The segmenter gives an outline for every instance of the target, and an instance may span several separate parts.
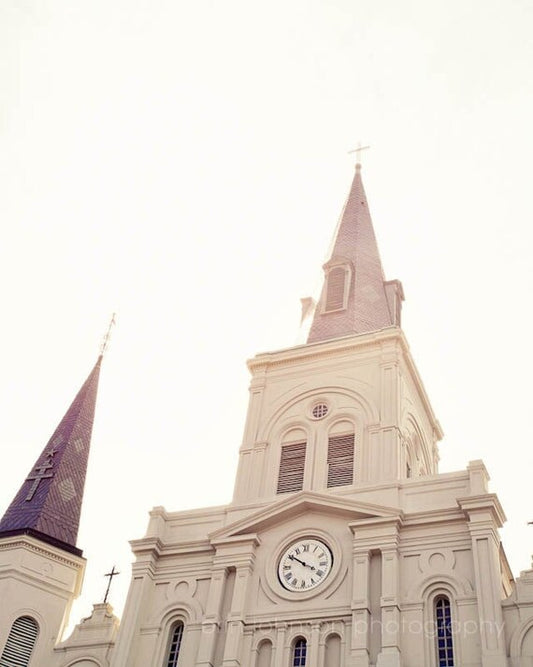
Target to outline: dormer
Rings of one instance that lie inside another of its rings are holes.
[[[324,284],[324,293],[321,299],[322,314],[347,310],[350,291],[352,286],[353,274],[353,269],[352,264],[347,258],[337,257],[332,259],[323,266],[325,275]]]

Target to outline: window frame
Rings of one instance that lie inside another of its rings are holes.
[[[282,442],[280,445],[280,451],[277,480],[276,483],[276,495],[281,495],[289,493],[294,493],[303,490],[305,482],[305,474],[308,452],[308,440],[300,440],[292,442]],[[291,479],[290,473],[286,472],[290,460],[288,451],[290,447],[296,452],[297,446],[303,450],[303,461],[299,464],[301,467],[301,476],[300,469],[297,469],[298,475],[298,479],[295,474],[293,475],[294,479]],[[284,460],[284,450],[286,454],[286,458]],[[288,485],[292,488],[283,488]],[[282,487],[280,490],[280,484]]]
[[[456,667],[457,663],[454,638],[453,633],[452,604],[448,595],[444,593],[439,593],[432,599],[432,611],[435,627],[435,640],[434,644],[435,654],[435,659],[437,667]],[[444,626],[448,625],[448,627],[444,627],[442,637],[439,628],[439,620],[444,620]],[[443,611],[439,619],[439,612],[441,608]],[[444,607],[439,607],[439,603],[443,603]],[[441,657],[441,651],[444,651],[445,655]],[[451,663],[449,655],[451,652]]]
[[[348,302],[352,277],[352,269],[349,262],[345,261],[334,261],[325,266],[325,278],[321,312],[322,314],[337,313],[346,310]],[[328,308],[328,298],[330,283],[330,276],[335,270],[340,270],[344,271],[344,282],[342,296],[342,305],[335,308]]]
[[[330,489],[350,486],[355,483],[355,470],[356,448],[356,438],[355,429],[342,433],[332,433],[330,428],[327,435],[326,468],[326,488]],[[337,444],[331,441],[352,437],[352,445],[351,457],[347,456],[340,456],[335,459],[331,456],[330,452],[331,444]],[[350,467],[351,476],[350,481],[341,484],[337,483],[329,483],[335,481],[334,477],[330,478],[330,472],[334,475],[332,466],[337,465],[342,466],[343,462],[346,468],[351,461],[351,469]]]
[[[173,622],[168,633],[168,639],[164,657],[163,667],[177,667],[179,663],[180,654],[182,647],[185,630],[185,623],[180,619]],[[175,650],[173,647],[175,640],[175,636],[179,629],[181,631],[177,640],[177,647]],[[172,655],[173,651],[176,651],[174,656]]]
[[[294,639],[292,643],[291,654],[291,667],[306,667],[308,660],[308,643],[306,638],[302,636],[299,636]],[[303,647],[303,655],[300,653]],[[297,656],[297,650],[299,653]]]
[[[19,621],[27,620],[30,621],[33,626],[34,632],[33,640],[28,654],[22,657],[26,660],[25,664],[20,663],[20,667],[28,667],[32,658],[40,632],[40,626],[37,620],[29,614],[23,614],[15,619],[12,624],[0,656],[0,661],[7,660],[13,660],[10,656],[6,654],[6,650],[13,651],[20,647],[20,643],[16,643],[17,640],[20,636],[20,630],[16,626]],[[19,634],[19,637],[14,637],[14,632]],[[18,656],[14,656],[19,660]],[[10,646],[10,640],[12,643]]]

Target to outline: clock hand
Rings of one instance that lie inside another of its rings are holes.
[[[289,559],[294,560],[298,562],[303,565],[303,566],[308,567],[312,570],[316,570],[317,569],[313,566],[301,560],[295,556],[291,555],[289,555]]]
[[[294,560],[298,562],[304,566],[307,566],[307,564],[295,556],[291,555],[289,555],[289,559]]]

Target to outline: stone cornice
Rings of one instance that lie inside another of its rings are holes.
[[[339,352],[346,353],[366,349],[377,348],[377,343],[393,340],[402,340],[404,349],[409,349],[400,328],[395,327],[389,327],[375,332],[350,336],[297,346],[271,352],[261,353],[246,362],[251,373],[261,372],[266,369],[290,366],[294,364],[317,359],[327,359],[333,356],[338,356]]]
[[[327,624],[336,621],[340,621],[351,622],[351,608],[347,605],[343,605],[336,607],[330,607],[326,606],[314,608],[307,612],[303,609],[277,610],[275,616],[275,620],[272,619],[272,612],[266,612],[258,614],[249,614],[245,616],[245,623],[247,627],[251,626],[260,629],[270,628],[274,629],[284,625],[290,626],[293,623],[303,623],[311,625],[312,623],[323,622]]]
[[[244,535],[240,535],[216,538],[211,540],[211,544],[216,547],[229,546],[229,547],[238,546],[250,546],[252,549],[261,544],[260,538],[255,534],[246,534]]]
[[[474,496],[470,496],[456,499],[458,504],[470,521],[471,525],[476,523],[476,516],[480,516],[485,512],[489,512],[492,520],[499,529],[506,520],[505,514],[498,498],[496,494],[491,493],[489,494],[482,494]]]
[[[36,539],[29,536],[14,536],[0,539],[0,550],[11,550],[20,548],[41,555],[68,566],[78,569],[86,564],[86,559],[81,556],[77,556],[51,546]]]
[[[321,359],[328,359],[334,356],[373,348],[377,350],[384,343],[396,343],[400,345],[402,352],[402,357],[414,381],[416,389],[428,415],[437,440],[443,439],[443,431],[434,413],[426,391],[417,368],[413,359],[404,333],[399,327],[393,326],[368,333],[351,335],[340,338],[317,342],[265,353],[261,353],[247,361],[247,366],[254,377],[275,368],[282,368]]]
[[[130,545],[134,554],[138,556],[142,554],[154,554],[156,557],[174,555],[206,552],[213,552],[213,548],[210,542],[206,539],[177,542],[165,542],[157,537],[146,537],[136,540],[130,541]]]

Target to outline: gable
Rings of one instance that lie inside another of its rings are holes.
[[[273,526],[311,512],[342,518],[347,521],[352,521],[375,518],[389,518],[398,517],[402,513],[400,509],[368,503],[358,502],[338,496],[334,497],[324,494],[303,491],[282,499],[258,510],[253,511],[247,516],[211,533],[209,537],[212,542],[253,533],[259,533]]]

